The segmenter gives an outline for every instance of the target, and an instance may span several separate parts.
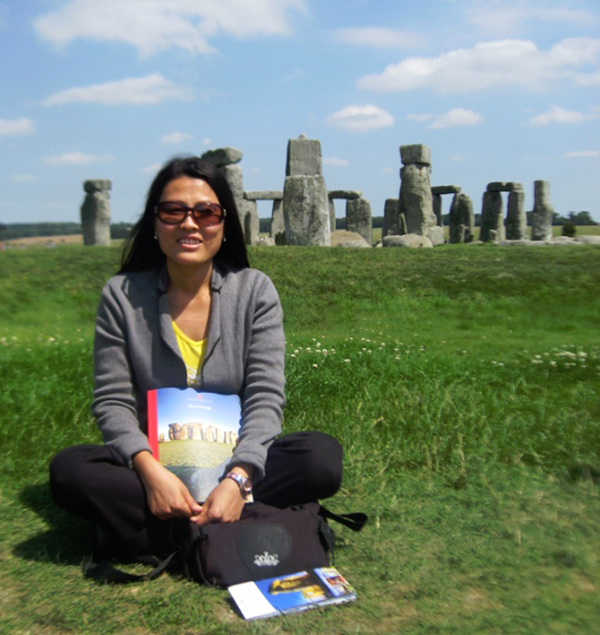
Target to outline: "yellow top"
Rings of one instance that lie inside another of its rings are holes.
[[[173,327],[182,357],[186,367],[187,379],[187,385],[191,387],[195,387],[196,380],[203,363],[206,349],[206,339],[195,341],[186,336],[173,321]]]

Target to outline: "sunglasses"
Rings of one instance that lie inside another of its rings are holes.
[[[200,203],[192,208],[177,202],[164,201],[158,204],[155,209],[155,213],[159,220],[164,223],[170,225],[175,225],[181,223],[190,212],[195,222],[202,226],[214,226],[222,223],[226,215],[226,211],[221,205],[214,203]]]

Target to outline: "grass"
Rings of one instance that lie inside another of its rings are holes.
[[[358,590],[357,603],[253,624],[243,623],[222,591],[206,589],[170,574],[144,586],[100,587],[81,578],[80,563],[93,547],[90,530],[55,507],[47,489],[47,462],[62,446],[100,440],[89,411],[92,383],[91,343],[95,310],[102,283],[117,269],[117,250],[71,246],[0,253],[0,399],[2,460],[0,464],[1,559],[0,632],[30,633],[416,633],[594,633],[599,612],[599,513],[600,428],[599,247],[528,248],[456,245],[424,251],[297,248],[255,248],[251,262],[270,275],[279,290],[285,312],[287,397],[284,426],[287,431],[315,428],[334,434],[346,448],[344,488],[328,505],[336,511],[365,510],[371,521],[358,536],[340,527],[336,563]]]

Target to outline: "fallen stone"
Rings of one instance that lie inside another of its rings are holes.
[[[328,195],[329,199],[343,199],[348,200],[357,199],[362,197],[362,191],[346,190],[329,190]]]
[[[275,241],[272,237],[268,237],[260,236],[258,241],[258,245],[263,246],[275,246]]]
[[[428,231],[427,236],[434,246],[443,245],[445,241],[444,235],[444,231],[443,227],[439,226],[435,226]]]
[[[462,189],[460,186],[450,185],[445,186],[432,186],[431,190],[433,195],[438,195],[453,194],[460,193]]]
[[[596,245],[600,244],[600,236],[596,235],[584,235],[582,236],[578,236],[577,239],[578,242],[585,245]]]
[[[331,246],[354,248],[369,248],[370,246],[366,240],[359,234],[345,230],[337,230],[331,233]]]
[[[401,161],[403,165],[414,164],[424,164],[430,166],[431,164],[431,153],[428,146],[421,144],[414,144],[412,145],[406,145],[400,146],[400,151]]]
[[[213,150],[209,150],[202,154],[200,158],[209,162],[217,167],[221,167],[238,163],[243,159],[243,153],[241,150],[234,148],[228,147]]]
[[[283,199],[283,191],[279,190],[278,191],[272,190],[267,190],[263,191],[250,191],[244,192],[244,198],[251,201],[264,200],[279,200]]]
[[[426,248],[432,248],[433,245],[430,239],[425,236],[414,234],[406,234],[402,236],[387,235],[382,242],[384,247]]]

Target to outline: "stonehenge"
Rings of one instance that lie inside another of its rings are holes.
[[[230,147],[208,150],[201,157],[222,169],[231,188],[247,245],[300,245],[364,247],[373,245],[373,217],[370,203],[359,190],[351,189],[328,190],[322,172],[322,153],[320,141],[302,135],[288,141],[283,189],[244,191],[242,166],[243,151]],[[431,185],[432,158],[430,148],[421,143],[399,146],[401,164],[398,197],[385,199],[380,244],[386,246],[428,247],[448,243],[475,243],[475,214],[472,200],[459,185]],[[479,242],[515,244],[547,243],[552,240],[553,209],[550,200],[550,184],[543,180],[535,180],[534,185],[534,203],[531,215],[531,239],[528,238],[528,214],[525,210],[525,192],[522,184],[515,181],[494,181],[487,184],[482,200]],[[84,181],[85,198],[81,207],[81,218],[85,245],[110,245],[110,208],[109,193],[112,181],[97,179]],[[258,201],[272,202],[270,237],[260,237]],[[335,204],[338,199],[345,202],[345,231],[337,232]],[[444,235],[442,201],[445,194],[452,197],[447,217],[448,237]],[[505,205],[503,194],[508,194]]]
[[[109,192],[111,188],[111,180],[96,179],[94,180],[86,180],[84,183],[84,190],[86,194],[80,210],[84,245],[89,246],[99,245],[104,246],[110,246],[110,209]]]

